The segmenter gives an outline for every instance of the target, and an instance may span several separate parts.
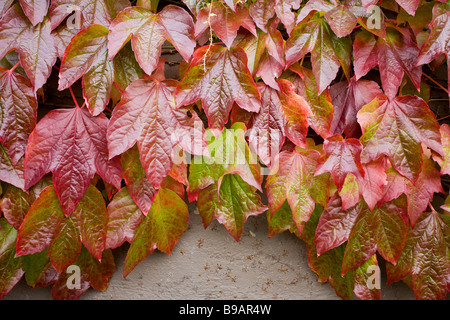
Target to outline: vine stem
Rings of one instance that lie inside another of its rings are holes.
[[[69,87],[69,92],[70,90],[71,95],[76,107],[79,108],[79,106],[74,94],[72,89],[73,88]],[[84,104],[83,105],[84,107]]]
[[[450,115],[446,115],[448,116],[445,116],[436,120],[439,121],[437,122],[442,121],[446,119],[450,118]]]
[[[449,94],[448,90],[444,87],[431,77],[428,75],[424,73],[422,73],[423,75],[424,76],[435,84],[440,88],[446,92],[448,94]]]
[[[209,52],[212,45],[213,37],[213,32],[211,27],[211,23],[212,5],[212,1],[209,5],[209,10],[207,22],[209,27],[210,35],[209,41],[209,45],[207,49],[203,58],[203,67],[205,74],[206,72],[206,58]]]
[[[123,94],[124,90],[122,90],[114,81],[113,84],[115,87],[120,93],[121,94]]]

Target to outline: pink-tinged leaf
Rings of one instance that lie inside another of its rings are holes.
[[[361,30],[355,37],[353,44],[353,55],[354,61],[353,66],[355,74],[356,80],[358,80],[369,72],[373,68],[378,65],[377,41],[375,37],[372,33],[365,30]]]
[[[24,273],[21,259],[15,257],[15,245],[17,237],[17,230],[7,223],[6,219],[0,217],[0,289],[0,299],[3,299],[18,282],[22,277]]]
[[[21,224],[30,207],[39,195],[43,188],[51,185],[51,178],[44,178],[36,185],[30,189],[28,193],[20,189],[13,186],[9,186],[0,201],[0,210],[9,223],[17,230],[19,230]]]
[[[0,180],[8,183],[18,188],[23,189],[25,183],[23,171],[23,157],[15,166],[9,157],[6,149],[0,143]]]
[[[51,20],[52,30],[59,26],[64,19],[73,14],[73,12],[78,13],[81,21],[81,29],[84,29],[93,24],[100,24],[106,27],[109,27],[110,23],[118,14],[122,10],[130,6],[129,0],[52,0],[49,10],[49,16]]]
[[[156,14],[142,7],[131,7],[121,11],[111,24],[108,39],[108,43],[109,57],[112,59],[127,42],[131,39],[132,46],[139,64],[144,71],[150,76],[157,66],[161,52],[161,46],[168,39],[186,61],[188,61],[192,55],[195,45],[194,34],[194,24],[192,18],[184,9],[172,5],[168,5],[160,12]]]
[[[420,1],[421,0],[396,0],[397,3],[410,15],[414,16],[417,9],[419,5]]]
[[[114,69],[112,61],[109,60],[107,47],[108,43],[107,37],[109,32],[107,28],[101,25],[91,25],[73,37],[70,43],[65,50],[60,69],[58,90],[63,90],[68,88],[82,76],[83,92],[89,111],[95,116],[102,112],[109,101],[113,83]]]
[[[25,188],[28,189],[35,184],[48,172],[52,172],[55,188],[66,216],[71,214],[85,193],[94,174],[98,173],[104,180],[120,189],[121,177],[120,161],[116,157],[108,161],[108,154],[106,136],[108,120],[104,114],[94,117],[84,108],[77,108],[53,110],[49,113],[38,123],[30,136],[29,142],[25,156],[24,172],[25,180]]]
[[[433,19],[430,25],[431,31],[428,38],[421,48],[419,56],[416,62],[416,65],[421,65],[429,63],[444,53],[448,59],[450,48],[450,7],[448,3],[436,3],[433,9]],[[448,80],[448,87],[450,90],[450,77]],[[450,75],[450,66],[448,66],[448,72]]]
[[[199,191],[197,205],[205,227],[209,226],[213,219],[217,219],[218,222],[224,225],[229,234],[238,242],[242,234],[245,222],[249,216],[255,216],[261,214],[267,210],[266,206],[262,203],[260,196],[255,192],[255,188],[246,183],[239,174],[225,174],[219,184],[215,183]]]
[[[377,160],[362,165],[365,173],[363,179],[359,181],[359,183],[362,193],[362,195],[370,209],[370,210],[374,210],[376,204],[384,197],[387,184],[386,165],[387,160],[383,157]],[[402,193],[397,193],[392,199],[396,198]]]
[[[138,148],[135,146],[121,154],[121,160],[123,172],[123,176],[128,187],[129,194],[142,212],[146,215],[150,208],[157,191],[148,179],[144,170],[140,162],[140,157]]]
[[[365,163],[378,159],[382,154],[388,156],[394,168],[407,178],[414,182],[417,180],[422,167],[422,160],[421,156],[422,152],[421,142],[437,153],[441,155],[443,154],[439,129],[439,125],[433,113],[422,99],[415,96],[405,96],[397,97],[389,102],[388,96],[378,96],[373,101],[366,105],[357,114],[358,121],[362,128],[363,134],[360,140],[364,147],[361,156],[361,160]]]
[[[171,255],[173,248],[186,229],[189,217],[188,209],[186,203],[171,190],[161,188],[156,195],[152,205],[148,214],[140,224],[136,231],[125,259],[124,271],[124,276],[128,275],[138,263],[142,261],[156,249]]]
[[[330,130],[331,134],[341,134],[345,132],[346,137],[360,138],[361,130],[356,117],[358,111],[365,105],[372,101],[377,96],[383,93],[376,82],[368,80],[357,80],[353,76],[349,82],[344,81],[332,85],[329,90],[331,98],[333,102],[334,110],[333,119]]]
[[[319,220],[322,215],[323,208],[317,205],[309,220],[305,225],[304,229],[300,237],[306,244],[307,248],[308,264],[312,271],[317,274],[319,282],[329,282],[336,292],[337,295],[343,299],[350,300],[354,298],[353,290],[355,285],[353,275],[354,271],[351,271],[343,275],[341,269],[345,246],[342,245],[336,248],[334,248],[320,255],[317,254],[316,245],[314,239]]]
[[[249,14],[252,18],[255,23],[259,28],[265,32],[267,32],[267,24],[272,17],[274,16],[275,12],[275,6],[276,0],[257,0],[251,4],[250,3],[249,10]]]
[[[197,16],[197,20],[195,26],[195,37],[197,38],[200,36],[210,27],[229,49],[230,49],[239,29],[241,26],[249,30],[252,34],[256,36],[256,29],[254,23],[249,14],[248,9],[244,8],[238,8],[236,12],[219,2],[212,2],[208,7],[201,10]]]
[[[261,107],[260,100],[260,95],[257,89],[254,81],[247,67],[247,58],[244,50],[238,47],[233,47],[230,49],[217,45],[202,47],[196,50],[190,66],[185,75],[178,88],[178,93],[176,99],[178,105],[187,105],[195,102],[201,99],[203,108],[208,118],[209,126],[217,137],[223,129],[228,120],[229,114],[234,101],[242,108],[251,112],[259,112]]]
[[[0,57],[3,57],[10,49],[15,49],[19,53],[21,64],[32,84],[35,92],[46,83],[57,57],[51,32],[50,20],[46,18],[40,23],[34,26],[29,21],[18,4],[11,7],[0,22]]]
[[[286,151],[281,152],[275,159],[273,166],[267,178],[266,185],[267,195],[270,209],[272,213],[278,211],[287,199],[292,211],[294,219],[300,234],[305,223],[309,218],[315,207],[315,202],[313,196],[313,190],[315,186],[314,170],[320,155],[316,150],[309,150],[296,147],[294,151],[290,152]]]
[[[108,278],[111,278],[115,270],[114,257],[111,250],[105,250],[100,261],[86,250],[86,248],[82,247],[80,254],[74,264],[75,266],[79,267],[80,273],[80,288],[76,290],[71,289],[67,284],[73,282],[73,271],[71,272],[65,271],[61,273],[52,288],[52,298],[55,300],[76,300],[91,287],[96,290],[100,291],[104,291],[108,288],[109,282]]]
[[[126,240],[130,244],[138,227],[145,217],[131,197],[127,187],[120,190],[114,197],[107,207],[108,217],[107,232],[105,248],[109,248],[114,249],[122,245]]]
[[[261,94],[261,109],[259,113],[253,113],[251,120],[252,125],[249,130],[249,144],[258,155],[263,163],[270,167],[274,158],[280,151],[285,139],[285,132],[286,120],[281,112],[280,108],[282,104],[279,96],[279,92],[269,87],[262,83],[258,83],[257,86]],[[306,138],[307,124],[304,133]]]
[[[364,170],[362,166],[360,157],[362,149],[361,143],[357,139],[351,138],[345,139],[340,135],[336,135],[328,138],[324,143],[324,150],[326,155],[321,157],[316,167],[315,175],[319,175],[326,172],[330,172],[339,191],[341,190],[347,174],[351,173],[358,179],[364,178]]]
[[[101,259],[105,244],[107,219],[106,207],[101,192],[91,185],[73,213],[70,217],[65,217],[60,204],[54,187],[50,186],[44,189],[30,208],[19,230],[18,238],[16,246],[17,250],[16,256],[32,254],[43,251],[47,246],[49,256],[53,266],[59,272],[61,272],[76,260],[80,252],[83,243],[86,247],[97,259]]]
[[[416,62],[419,54],[419,50],[414,42],[396,29],[391,28],[387,28],[385,39],[378,38],[377,43],[378,65],[381,77],[382,85],[386,95],[391,99],[396,96],[403,77],[403,73],[406,73],[418,90],[420,87],[422,68],[420,67],[415,67]]]
[[[300,66],[297,64],[290,67],[290,69],[298,75],[293,79],[291,80],[296,88],[297,93],[303,97],[309,104],[312,114],[308,118],[308,122],[312,129],[324,139],[330,135],[330,130],[333,117],[334,109],[329,91],[326,89],[319,95],[317,91],[317,86],[312,70]]]
[[[349,68],[351,60],[351,41],[349,37],[338,38],[331,30],[326,20],[316,16],[311,16],[298,24],[291,33],[289,38],[286,42],[286,63],[288,67],[303,57],[309,52],[311,53],[311,60],[314,74],[317,84],[318,94],[322,93],[330,84],[334,80],[341,64],[347,76],[349,73]]]
[[[302,1],[300,0],[275,0],[275,11],[277,16],[284,25],[289,34],[295,26],[296,14],[291,10],[298,10]]]
[[[388,284],[401,280],[407,276],[412,275],[411,281],[411,285],[416,298],[434,300],[444,299],[449,290],[450,261],[448,253],[450,246],[449,240],[450,224],[448,216],[443,216],[433,211],[424,213],[418,220],[414,228],[409,230],[407,236],[406,243],[401,255],[395,266],[391,264],[387,264]]]
[[[141,79],[135,81],[128,86],[119,104],[114,108],[107,133],[110,159],[130,149],[136,142],[139,150],[141,163],[149,180],[155,188],[159,186],[172,167],[175,146],[179,145],[186,151],[192,154],[201,155],[205,153],[206,143],[203,139],[204,129],[202,123],[194,111],[190,119],[187,114],[187,110],[175,109],[174,104],[174,93],[177,84],[176,80],[154,81]]]
[[[19,2],[25,14],[34,26],[39,23],[42,22],[47,13],[49,6],[49,0],[19,0]]]
[[[444,159],[443,163],[441,167],[441,174],[450,174],[450,126],[446,124],[442,124],[440,128],[441,137],[443,150],[444,154]]]
[[[355,281],[354,288],[354,292],[357,297],[362,300],[381,300],[381,290],[375,284],[371,287],[367,284],[373,284],[375,272],[379,269],[378,263],[376,255],[372,255],[364,264],[355,270],[355,276],[354,274]]]
[[[426,211],[429,204],[433,199],[434,193],[444,193],[441,183],[440,174],[433,161],[426,156],[422,155],[423,166],[415,184],[398,173],[395,169],[391,168],[387,171],[387,184],[385,189],[385,193],[379,203],[381,204],[394,198],[403,193],[405,193],[407,197],[409,219],[412,227],[414,227],[419,216]]]
[[[3,146],[8,150],[8,154],[14,166],[24,155],[29,136],[35,125],[37,116],[37,100],[31,82],[24,77],[10,70],[6,69],[0,67],[0,140]]]
[[[15,0],[3,0],[5,1],[0,2],[0,19],[1,19],[4,13],[9,9],[11,5],[14,1]]]

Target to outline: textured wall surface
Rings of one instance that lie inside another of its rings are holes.
[[[171,256],[157,251],[136,267],[125,279],[122,275],[122,268],[128,245],[115,250],[116,272],[110,280],[110,286],[104,293],[90,289],[80,299],[275,299],[306,300],[339,299],[331,286],[327,283],[319,283],[316,276],[307,266],[306,247],[303,242],[288,232],[268,238],[266,216],[262,215],[255,217],[250,217],[246,223],[241,240],[238,244],[226,231],[222,225],[214,222],[205,230],[200,217],[196,212],[195,206],[191,205],[189,227],[175,247]],[[51,288],[41,288],[29,289],[23,279],[4,299],[51,299]],[[382,299],[414,299],[412,292],[404,283],[396,283],[386,286],[386,279],[382,275]]]

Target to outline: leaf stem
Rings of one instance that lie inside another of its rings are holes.
[[[73,91],[71,87],[69,87],[69,92],[70,90],[71,95],[76,107],[79,108],[79,106],[74,94]]]
[[[431,81],[436,85],[443,90],[448,94],[449,94],[448,90],[435,80],[431,77],[428,75],[424,73],[422,73],[423,75],[424,76]]]
[[[11,74],[17,66],[20,65],[20,61],[16,63],[9,71]]]
[[[436,120],[439,121],[437,122],[450,118],[450,115],[446,115],[448,116],[445,116]]]
[[[114,81],[113,84],[115,87],[120,93],[121,94],[123,94],[124,90],[122,90]]]

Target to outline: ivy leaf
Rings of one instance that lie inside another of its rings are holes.
[[[16,165],[19,160],[24,155],[29,136],[35,125],[37,116],[37,100],[31,82],[24,77],[10,70],[0,67],[0,140],[3,146],[7,149],[9,158],[11,159],[13,165]]]
[[[419,5],[420,1],[421,0],[396,0],[397,3],[410,15],[414,16],[417,9]]]
[[[33,26],[43,21],[44,17],[48,14],[47,13],[49,6],[49,0],[19,0],[19,2],[25,14],[31,22]]]
[[[315,235],[315,241],[319,255],[331,249],[339,246],[343,243],[348,240],[345,250],[342,267],[342,275],[360,266],[372,256],[377,251],[388,261],[395,263],[400,256],[401,252],[406,240],[406,235],[408,228],[408,222],[406,210],[406,201],[405,197],[401,197],[391,202],[387,202],[371,211],[363,199],[356,205],[346,210],[342,210],[342,201],[340,197],[336,195],[330,200],[326,210],[320,218]]]
[[[8,155],[7,151],[0,142],[0,180],[1,180],[21,189],[24,189],[24,185],[25,183],[23,173],[23,158],[20,159],[18,163],[14,166]]]
[[[363,107],[358,113],[357,118],[362,128],[363,134],[361,138],[361,142],[364,147],[361,156],[362,162],[366,163],[377,159],[382,155],[388,156],[394,168],[407,178],[414,182],[416,181],[420,173],[422,166],[422,160],[421,156],[422,152],[421,142],[437,153],[441,155],[443,154],[439,129],[439,125],[436,120],[435,116],[424,101],[416,96],[403,96],[397,97],[391,100],[386,96],[382,95],[377,97],[371,102]]]
[[[22,267],[22,262],[20,258],[15,258],[15,245],[17,238],[17,230],[7,223],[6,219],[0,218],[0,291],[0,299],[7,295],[13,287],[17,284],[24,274]]]
[[[84,247],[82,247],[80,254],[74,264],[80,268],[80,289],[74,290],[69,288],[67,285],[69,278],[72,274],[67,272],[61,272],[55,284],[52,286],[52,298],[56,300],[73,300],[77,299],[91,287],[99,291],[105,291],[109,284],[108,278],[111,278],[115,270],[114,258],[111,250],[105,250],[100,261],[95,257]]]
[[[63,212],[56,193],[56,189],[52,186],[45,188],[30,208],[19,230],[16,248],[16,257],[41,252],[47,247],[49,256],[53,266],[60,273],[76,260],[80,252],[82,244],[100,261],[105,244],[106,234],[107,216],[105,203],[101,194],[96,188],[90,185],[77,207],[70,217],[66,217]]]
[[[129,0],[52,0],[49,10],[49,15],[51,22],[52,30],[59,26],[64,19],[77,10],[81,13],[80,20],[81,18],[81,28],[84,29],[93,24],[99,24],[108,27],[112,21],[122,9],[130,6]]]
[[[292,211],[294,220],[300,233],[302,231],[304,224],[309,218],[315,207],[315,202],[312,193],[315,181],[314,176],[314,172],[320,153],[315,150],[309,150],[296,147],[294,151],[282,151],[275,159],[275,164],[270,171],[265,184],[270,211],[274,213],[278,211],[287,199]]]
[[[362,165],[365,173],[363,179],[358,181],[361,191],[362,195],[370,209],[370,210],[374,210],[375,206],[379,203],[385,194],[385,191],[388,183],[387,178],[386,170],[387,164],[386,158],[382,157],[374,161],[370,162]],[[402,193],[399,193],[390,200],[397,198],[401,194]]]
[[[195,37],[197,38],[205,32],[210,27],[223,42],[230,49],[239,29],[241,26],[249,30],[252,34],[256,36],[256,29],[254,23],[249,14],[248,9],[244,8],[238,8],[236,12],[231,8],[219,2],[212,2],[208,7],[201,10],[200,11],[197,16],[197,20],[195,26]]]
[[[127,187],[120,190],[114,197],[108,205],[107,209],[108,215],[107,233],[106,238],[105,249],[109,248],[114,249],[122,245],[126,241],[131,243],[137,229],[145,217],[132,198]]]
[[[125,277],[132,271],[137,264],[145,259],[149,254],[153,253],[156,248],[163,252],[170,254],[178,240],[187,228],[189,215],[186,203],[171,190],[160,188],[147,215],[142,221],[137,228],[126,257],[123,272]]]
[[[330,172],[339,191],[342,189],[346,176],[350,173],[359,179],[364,177],[364,171],[361,162],[360,156],[362,149],[361,143],[357,139],[351,138],[345,139],[340,135],[335,135],[325,140],[324,145],[325,156],[322,156],[317,165],[315,175],[319,175],[326,172]]]
[[[53,284],[57,280],[59,276],[58,272],[52,267],[50,260],[48,256],[48,251],[46,248],[44,251],[29,255],[21,257],[22,261],[22,267],[25,273],[25,279],[28,286],[32,288],[39,287],[46,287]]]
[[[248,217],[258,215],[266,211],[266,207],[263,204],[259,195],[255,192],[255,188],[246,183],[239,174],[225,174],[222,179],[220,184],[215,183],[199,191],[198,195],[197,206],[203,221],[204,227],[208,227],[213,219],[217,219],[219,223],[223,224],[231,236],[238,242],[243,232],[244,224]]]
[[[419,53],[417,46],[403,30],[390,27],[386,29],[386,34],[384,39],[380,37],[376,40],[374,36],[367,31],[363,31],[357,34],[354,45],[354,66],[356,78],[358,79],[366,74],[369,70],[378,65],[380,73],[382,85],[386,95],[392,100],[397,94],[398,89],[402,81],[405,72],[419,91],[420,87],[422,68],[415,66]]]
[[[247,67],[247,58],[244,50],[238,47],[233,47],[230,49],[217,45],[202,47],[196,50],[190,65],[184,77],[179,86],[176,99],[179,106],[186,105],[193,103],[200,99],[202,100],[202,106],[208,118],[209,127],[217,137],[228,120],[229,114],[234,101],[242,108],[251,112],[259,112],[261,107],[260,100],[260,94],[250,73]]]
[[[277,16],[284,25],[287,31],[290,33],[295,25],[295,19],[296,17],[295,13],[291,10],[298,10],[300,7],[302,1],[300,0],[275,0],[275,11]]]
[[[249,147],[245,139],[246,127],[242,123],[236,122],[228,129],[224,130],[220,136],[215,138],[209,129],[207,132],[209,144],[208,146],[211,157],[195,157],[191,163],[189,168],[188,195],[190,201],[196,200],[198,196],[199,191],[215,183],[218,192],[223,177],[227,174],[237,173],[248,184],[262,192],[261,185],[262,181],[261,170],[254,153],[250,151]]]
[[[296,92],[304,98],[309,104],[312,114],[308,117],[308,121],[312,129],[324,139],[330,135],[331,125],[333,118],[334,108],[330,94],[328,89],[325,89],[322,93],[318,94],[317,89],[317,84],[313,72],[309,69],[302,67],[297,64],[293,64],[289,69],[297,75],[291,81],[297,89]]]
[[[433,18],[430,25],[431,31],[429,37],[423,45],[418,56],[416,63],[418,66],[429,63],[444,53],[448,59],[450,48],[450,41],[448,35],[450,32],[450,17],[450,7],[448,3],[436,3],[433,9]],[[448,87],[450,90],[450,80],[448,80]],[[448,74],[450,74],[450,66],[448,66]]]
[[[194,112],[192,118],[188,117],[187,110],[174,109],[174,92],[178,82],[174,80],[158,81],[139,79],[130,84],[125,91],[119,104],[114,108],[107,132],[109,157],[112,158],[123,153],[137,143],[140,154],[141,163],[149,180],[155,188],[159,186],[172,167],[174,147],[179,144],[183,149],[192,154],[203,155],[206,147],[203,138],[204,130],[202,122]]]
[[[343,81],[335,84],[330,87],[330,95],[333,102],[334,109],[333,120],[331,124],[330,132],[332,135],[345,133],[346,137],[360,138],[361,130],[356,117],[358,111],[365,105],[372,101],[377,96],[383,93],[376,82],[368,80],[358,80],[354,77],[352,77],[349,82]]]
[[[387,264],[388,284],[401,280],[407,276],[412,275],[411,283],[413,291],[417,299],[428,299],[432,300],[445,299],[447,293],[449,289],[449,285],[450,261],[448,253],[450,245],[449,240],[450,224],[449,217],[441,215],[434,211],[424,213],[418,220],[414,228],[409,229],[407,236],[406,243],[401,255],[396,265]]]
[[[54,184],[64,212],[67,217],[72,213],[88,188],[90,181],[96,172],[106,181],[119,189],[122,178],[120,164],[117,158],[108,160],[108,154],[106,136],[106,131],[108,124],[108,120],[104,114],[94,117],[84,108],[75,107],[70,109],[62,109],[52,110],[38,123],[30,136],[25,158],[24,170],[25,182],[25,188],[28,189],[35,184],[48,172],[52,172]]]
[[[36,199],[44,188],[51,185],[51,179],[47,178],[44,178],[37,184],[30,189],[28,193],[19,188],[12,186],[8,186],[5,193],[0,201],[0,210],[9,223],[17,230],[19,230],[24,218],[32,204]]]
[[[312,14],[311,17],[300,22],[292,31],[289,38],[286,42],[286,63],[288,67],[303,57],[310,51],[313,71],[317,84],[318,94],[322,93],[330,84],[336,76],[340,66],[342,65],[344,72],[349,80],[349,70],[351,62],[351,39],[348,37],[339,38],[331,31],[330,27],[325,20]]]
[[[68,88],[80,78],[82,77],[83,91],[87,106],[90,112],[95,116],[102,112],[110,99],[114,76],[114,69],[113,62],[109,60],[107,48],[108,42],[107,38],[109,32],[107,28],[101,25],[91,25],[72,38],[64,53],[60,68],[58,90],[63,90]]]
[[[19,4],[15,4],[6,12],[0,24],[0,57],[4,57],[11,49],[16,49],[20,57],[21,64],[33,86],[35,92],[43,86],[50,74],[57,57],[54,48],[54,42],[51,33],[50,19],[44,19],[44,21],[33,26],[21,9]]]
[[[132,7],[125,9],[119,13],[110,26],[110,32],[108,36],[108,53],[111,60],[127,42],[131,39],[132,46],[139,64],[144,71],[149,75],[156,69],[161,53],[161,46],[168,39],[186,61],[188,61],[192,55],[196,44],[193,36],[194,30],[194,24],[191,16],[182,8],[172,5],[167,5],[163,10],[156,14],[142,7]]]
[[[249,14],[255,23],[262,31],[267,32],[267,25],[270,19],[274,16],[275,12],[275,8],[276,0],[257,0],[249,5]]]
[[[121,155],[121,161],[124,179],[128,187],[129,194],[141,211],[146,215],[149,211],[157,191],[153,185],[148,179],[144,170],[141,165],[139,151],[136,145]]]

